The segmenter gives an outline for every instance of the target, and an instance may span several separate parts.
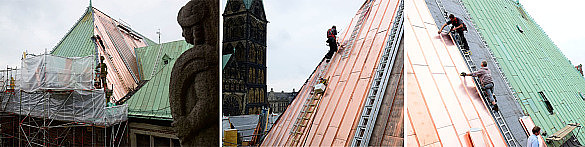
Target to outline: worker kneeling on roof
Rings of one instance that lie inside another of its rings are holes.
[[[336,26],[332,26],[332,28],[327,31],[327,41],[328,45],[330,48],[329,52],[325,55],[325,58],[328,63],[330,59],[331,59],[334,53],[338,50],[336,38],[337,33]]]
[[[499,109],[496,103],[493,93],[493,88],[494,86],[492,77],[491,72],[488,68],[487,65],[487,61],[483,60],[481,63],[481,67],[482,66],[478,71],[471,73],[467,73],[463,72],[459,75],[464,76],[469,76],[478,77],[481,85],[484,89],[491,104],[492,104],[492,108],[494,111],[498,111]]]
[[[458,33],[461,39],[461,41],[463,45],[463,49],[467,51],[469,51],[469,47],[465,37],[464,35],[464,31],[467,31],[467,27],[466,26],[462,20],[456,17],[452,14],[450,14],[449,17],[449,21],[442,25],[440,30],[438,31],[439,35],[446,25],[452,24],[452,27],[450,31],[454,31]]]

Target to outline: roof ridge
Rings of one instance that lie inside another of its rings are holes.
[[[67,37],[68,36],[69,36],[76,26],[80,25],[79,24],[83,19],[89,12],[92,12],[92,17],[89,19],[93,19],[93,12],[91,11],[91,7],[87,7],[86,11],[83,14],[77,21],[69,30],[61,39],[52,49],[49,53],[52,54],[56,50],[58,46],[60,46]],[[93,25],[94,21],[92,21],[92,27],[95,26]],[[93,33],[93,28],[92,31]]]
[[[116,19],[115,19],[104,12],[100,10],[95,7],[91,7],[93,11],[93,9],[94,9],[99,12],[105,16],[106,16],[112,20],[113,21],[117,23],[125,26],[133,32],[134,33],[135,33],[140,36],[146,40],[148,40],[154,42],[156,45],[157,43],[153,41],[149,38],[134,30],[129,26],[126,26],[126,24],[123,24],[127,22],[121,23],[123,22],[121,22]],[[144,41],[148,43],[150,42]],[[149,43],[148,45],[150,45]]]

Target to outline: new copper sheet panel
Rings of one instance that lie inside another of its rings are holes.
[[[488,108],[485,106],[471,77],[459,77],[460,72],[469,72],[463,59],[456,46],[449,36],[445,34],[437,34],[438,28],[431,16],[424,0],[406,1],[405,37],[407,82],[407,129],[408,146],[427,146],[431,145],[454,146],[470,146],[471,138],[465,135],[473,128],[481,129],[481,132],[472,132],[473,138],[477,138],[478,134],[483,136],[489,146],[506,146],[501,134],[489,112]]]
[[[379,61],[379,58],[388,38],[388,31],[398,7],[398,0],[376,0],[373,4],[368,16],[364,21],[359,31],[351,50],[346,58],[342,58],[345,49],[341,48],[334,56],[329,64],[329,68],[325,71],[324,78],[329,78],[329,83],[324,95],[319,106],[309,121],[308,127],[304,131],[301,136],[301,141],[296,145],[303,146],[340,146],[349,145],[354,134],[363,105],[364,100],[371,84],[373,78],[373,74]],[[326,63],[321,63],[302,88],[297,96],[273,127],[267,135],[261,146],[284,146],[292,144],[291,132],[296,119],[299,115],[306,98],[312,96],[309,94],[314,84],[313,82],[317,75]],[[360,12],[358,12],[352,20],[348,28],[340,34],[338,42],[345,42],[349,40],[354,26],[357,22]]]
[[[106,57],[105,62],[108,68],[108,73],[107,78],[108,84],[108,88],[113,89],[113,95],[114,101],[126,95],[130,90],[134,89],[137,85],[130,70],[133,70],[134,74],[138,77],[138,67],[136,63],[136,58],[134,52],[134,48],[142,47],[146,46],[144,39],[138,40],[120,31],[117,25],[119,23],[96,9],[94,9],[94,34],[100,36],[104,44],[105,48],[98,46],[98,52],[100,56]],[[126,60],[127,64],[123,61]]]

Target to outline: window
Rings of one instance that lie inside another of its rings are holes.
[[[140,146],[150,146],[150,137],[149,135],[137,134],[136,135],[136,142],[137,144],[135,145]]]
[[[550,102],[546,97],[544,93],[541,91],[539,92],[538,92],[541,97],[542,97],[548,111],[551,115],[555,113],[554,112],[553,110],[554,110],[551,103]]]
[[[161,147],[166,146],[164,147],[169,146],[171,145],[171,139],[169,138],[157,137],[153,137],[154,139],[154,146]]]
[[[166,53],[162,58],[163,62],[165,65],[168,64],[171,59]]]

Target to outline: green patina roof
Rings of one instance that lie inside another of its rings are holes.
[[[94,34],[94,30],[93,26],[94,26],[93,8],[90,6],[82,16],[77,22],[62,39],[53,49],[51,52],[51,54],[68,57],[80,57],[92,55],[95,53],[95,45],[91,38]],[[136,32],[135,33],[143,37],[148,45],[156,45],[157,43],[147,38]]]
[[[163,61],[163,57],[166,55],[172,59],[176,59],[182,52],[192,47],[192,45],[188,44],[185,40],[180,40],[176,41],[165,43],[158,45],[153,45],[135,49],[136,56],[138,65],[141,72],[141,80],[149,80],[154,71],[155,73],[161,69]],[[155,70],[155,63],[155,62],[159,63]],[[160,58],[157,60],[157,56]],[[158,53],[160,49],[160,54]]]
[[[253,0],[243,0],[243,2],[245,5],[246,9],[250,9],[250,8],[252,4]]]
[[[233,54],[226,54],[228,55],[223,55],[222,58],[222,69],[224,69],[230,59],[232,55]]]
[[[93,18],[91,8],[88,8],[81,18],[78,21],[71,29],[67,34],[58,44],[51,52],[51,54],[68,57],[80,57],[92,55],[95,53],[95,49],[93,41],[91,39],[94,33],[93,26]]]
[[[464,4],[472,17],[473,23],[478,29],[499,63],[505,76],[513,89],[524,111],[528,113],[536,125],[540,126],[550,135],[564,127],[569,123],[576,123],[585,124],[585,102],[578,93],[585,93],[585,80],[576,70],[570,62],[539,26],[524,10],[517,2],[509,0],[463,0]],[[554,108],[554,114],[550,115],[543,100],[543,98],[537,93],[541,91],[544,93]],[[585,133],[580,133],[578,137],[580,142],[585,142]]]
[[[129,109],[129,117],[135,117],[150,118],[168,120],[172,119],[169,101],[169,83],[172,69],[176,59],[185,51],[193,46],[183,40],[165,43],[135,49],[141,72],[143,79],[141,80],[149,80],[146,84],[139,89],[127,102]],[[170,59],[168,64],[164,64],[165,55]],[[153,69],[156,73],[151,77]],[[160,56],[158,53],[160,48]],[[159,59],[157,61],[157,55]]]

